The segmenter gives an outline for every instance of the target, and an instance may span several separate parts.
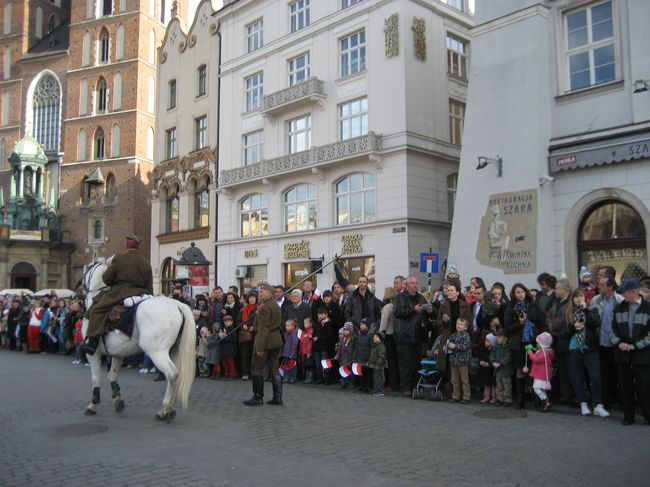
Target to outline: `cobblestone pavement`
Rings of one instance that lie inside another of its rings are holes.
[[[528,410],[527,418],[493,419],[476,416],[498,411],[497,407],[416,401],[392,396],[377,398],[331,386],[285,385],[285,406],[244,407],[241,401],[250,397],[250,382],[195,381],[188,412],[180,412],[172,425],[154,420],[163,394],[163,383],[153,383],[151,375],[138,374],[136,370],[123,370],[119,378],[127,408],[119,415],[113,411],[107,379],[104,375],[99,415],[87,418],[82,413],[91,396],[89,368],[72,365],[69,357],[21,354],[2,350],[0,356],[0,486],[142,486],[355,485],[397,486],[434,485],[607,485],[648,485],[645,467],[650,449],[650,427],[640,424],[624,428],[619,413],[606,420],[581,417],[575,410],[558,408],[550,415]]]

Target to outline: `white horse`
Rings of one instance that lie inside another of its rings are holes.
[[[134,331],[131,338],[117,330],[110,332],[102,338],[95,354],[88,357],[92,376],[93,394],[91,403],[86,407],[85,415],[95,415],[100,399],[100,385],[101,355],[107,355],[112,357],[109,375],[115,411],[120,413],[125,406],[116,378],[123,358],[144,351],[151,359],[159,371],[165,375],[167,386],[161,410],[156,413],[157,419],[171,422],[175,417],[174,403],[177,398],[185,410],[195,374],[195,347],[196,335],[195,322],[191,309],[181,302],[162,296],[156,296],[143,301],[136,311]],[[105,262],[96,262],[90,265],[83,277],[82,282],[87,295],[86,304],[87,309],[92,303],[92,298],[99,292],[108,288],[101,278],[111,261],[112,257]],[[84,319],[82,331],[85,338],[89,321]]]

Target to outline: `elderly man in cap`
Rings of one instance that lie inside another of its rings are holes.
[[[629,425],[635,422],[635,388],[646,423],[650,424],[650,304],[642,299],[639,293],[640,283],[635,279],[624,280],[617,291],[624,296],[625,300],[615,307],[614,316],[610,338],[612,344],[616,347],[615,354],[615,361],[617,366],[621,393],[621,402],[624,415],[623,425]]]
[[[263,374],[265,365],[271,371],[273,392],[273,398],[267,403],[277,405],[282,405],[282,379],[279,373],[279,356],[283,345],[281,329],[282,318],[280,309],[273,296],[274,287],[268,284],[261,284],[259,293],[260,304],[257,310],[253,327],[256,332],[253,348],[253,356],[251,370],[251,377],[253,392],[253,397],[243,403],[248,406],[263,405],[264,387],[264,379]]]
[[[151,265],[139,253],[140,240],[134,235],[130,234],[126,236],[127,252],[116,255],[102,277],[104,283],[111,287],[110,291],[103,295],[98,302],[91,307],[90,311],[89,322],[86,339],[81,348],[86,354],[91,355],[95,353],[101,337],[104,333],[105,319],[109,311],[114,305],[122,303],[125,298],[133,296],[140,296],[146,294],[153,294],[153,282]]]

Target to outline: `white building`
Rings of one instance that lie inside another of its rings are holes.
[[[245,290],[252,281],[291,285],[311,270],[310,257],[328,260],[343,253],[351,279],[365,273],[380,289],[391,284],[394,275],[416,273],[425,284],[427,275],[418,273],[421,252],[447,253],[463,122],[469,48],[468,33],[473,21],[465,1],[413,0],[239,0],[228,3],[215,15],[219,22],[222,47],[221,62],[217,255],[217,281],[224,285],[235,283]],[[335,280],[330,266],[315,284],[325,289]]]
[[[188,275],[187,268],[176,265],[183,252],[194,245],[214,264],[214,244],[216,232],[216,160],[218,109],[218,71],[220,47],[217,22],[213,16],[222,1],[203,0],[198,5],[189,30],[179,15],[174,16],[168,25],[162,45],[158,51],[159,60],[157,80],[154,187],[152,202],[152,238],[151,259],[154,277],[154,291],[169,294],[173,281],[191,285],[194,292],[205,292],[214,279],[214,265],[209,266],[209,275]],[[188,7],[192,13],[194,2],[190,2]]]
[[[488,283],[497,280],[534,284],[536,275],[544,271],[566,274],[575,283],[580,265],[587,265],[592,271],[601,264],[616,267],[618,277],[640,277],[648,272],[648,232],[650,228],[650,174],[648,163],[650,152],[650,47],[646,30],[650,12],[650,2],[631,0],[578,0],[534,1],[478,0],[476,8],[476,28],[472,30],[473,58],[456,211],[451,243],[450,262],[457,262],[461,276],[482,275]],[[498,178],[495,160],[480,171],[476,170],[478,157],[501,158],[503,175]]]

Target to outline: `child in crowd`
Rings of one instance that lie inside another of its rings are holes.
[[[295,364],[297,356],[299,341],[297,333],[298,327],[297,321],[293,319],[288,319],[285,325],[286,329],[285,334],[285,339],[282,356],[282,365],[284,369],[284,378],[288,383],[293,384],[297,382],[297,367]],[[290,362],[294,362],[293,367],[289,368]]]
[[[304,330],[300,339],[300,354],[302,367],[305,372],[305,377],[304,384],[312,384],[314,381],[314,369],[313,344],[313,335],[314,329],[312,326],[311,318],[305,318],[303,324]]]
[[[209,378],[212,380],[217,380],[221,378],[221,338],[216,330],[208,333],[208,349],[205,362],[210,374]]]
[[[513,368],[508,336],[506,330],[499,330],[497,333],[497,341],[490,354],[490,361],[495,371],[496,387],[496,405],[512,406],[512,378],[514,370]]]
[[[527,357],[532,361],[532,368],[529,375],[534,378],[533,387],[536,397],[536,405],[542,412],[548,412],[551,406],[547,391],[551,391],[552,364],[554,357],[554,352],[551,348],[553,341],[553,337],[549,332],[544,332],[536,337],[537,347],[535,351],[532,344],[526,347],[527,353]]]
[[[373,387],[373,397],[384,397],[384,369],[386,362],[386,348],[384,344],[385,336],[384,332],[376,332],[372,337],[372,348],[370,356],[368,360],[367,368],[372,371]]]
[[[200,335],[197,346],[196,350],[197,364],[197,370],[200,377],[205,378],[209,377],[210,373],[209,368],[206,363],[207,350],[209,332],[207,327],[203,326],[200,330]]]
[[[360,377],[355,376],[353,382],[354,386],[358,386],[361,392],[370,392],[372,385],[372,371],[366,366],[371,354],[373,339],[369,332],[369,321],[367,318],[363,318],[360,322],[360,326],[359,335],[356,340],[356,346],[354,354],[354,362],[362,364],[362,376]]]
[[[460,402],[464,404],[470,400],[471,394],[469,379],[469,367],[472,359],[471,350],[472,343],[471,338],[468,332],[468,321],[464,318],[458,318],[456,325],[456,332],[451,335],[447,346],[451,368],[452,397],[451,402]]]
[[[353,322],[346,322],[343,327],[339,331],[339,338],[338,349],[335,358],[338,362],[339,366],[350,365],[353,361],[355,346],[355,342],[353,332]],[[342,388],[347,388],[351,377],[341,378],[340,385],[341,383]]]
[[[497,337],[492,333],[488,333],[483,340],[482,347],[479,343],[479,379],[480,383],[483,387],[483,398],[480,402],[484,404],[488,402],[492,404],[496,404],[496,381],[494,373],[494,370],[490,361],[490,355],[497,342]]]
[[[325,306],[321,306],[317,312],[318,321],[314,329],[312,338],[314,359],[316,370],[316,384],[324,384],[329,385],[333,375],[329,369],[323,369],[322,364],[322,360],[327,359],[331,357],[330,353],[333,346],[333,341],[335,329],[329,316],[328,310]]]
[[[223,326],[219,333],[219,335],[221,342],[221,355],[224,374],[224,380],[231,380],[237,377],[236,362],[239,341],[238,330],[233,326],[234,320],[232,316],[228,314],[223,316]]]
[[[74,339],[75,355],[75,359],[72,363],[78,366],[82,361],[83,353],[80,349],[80,346],[84,340],[82,330],[83,323],[82,319],[77,319],[74,324]]]
[[[589,306],[592,299],[598,292],[596,286],[592,282],[592,275],[586,266],[582,266],[579,273],[579,286],[583,291],[587,306]]]

